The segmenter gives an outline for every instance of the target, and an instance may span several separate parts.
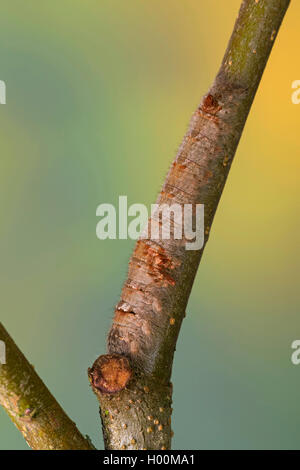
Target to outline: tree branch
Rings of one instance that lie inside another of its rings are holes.
[[[108,338],[108,356],[101,356],[89,371],[89,377],[93,388],[99,400],[105,444],[108,449],[169,449],[171,441],[170,417],[171,413],[171,393],[170,378],[176,342],[198,266],[211,229],[212,223],[238,143],[259,83],[281,23],[289,4],[290,0],[244,0],[219,72],[211,88],[192,117],[188,131],[168,174],[156,204],[205,204],[205,242],[202,250],[190,251],[185,249],[185,240],[138,240],[129,264],[128,278],[124,285]],[[155,216],[149,222],[159,223]]]
[[[78,430],[75,424],[66,414],[37,374],[32,366],[27,360],[18,348],[1,323],[0,324],[0,340],[4,342],[6,355],[6,363],[0,366],[0,402],[14,423],[23,435],[30,447],[35,450],[93,450],[94,448],[88,439],[84,438]]]

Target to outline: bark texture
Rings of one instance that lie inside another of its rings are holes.
[[[185,249],[186,240],[140,239],[137,243],[129,265],[128,277],[122,290],[121,299],[116,308],[114,319],[108,338],[108,353],[126,357],[132,366],[132,378],[124,389],[115,393],[108,393],[98,388],[92,379],[97,367],[96,362],[90,372],[90,381],[100,403],[103,430],[106,449],[169,449],[171,444],[171,390],[170,379],[176,342],[198,266],[210,232],[213,220],[237,146],[259,83],[281,23],[289,4],[289,0],[244,0],[219,72],[211,88],[204,97],[193,115],[188,129],[156,202],[160,204],[205,204],[205,240],[202,250],[190,251]],[[159,217],[156,213],[148,223],[161,224]]]
[[[75,424],[66,414],[45,385],[38,376],[33,367],[27,360],[18,348],[1,323],[0,324],[0,340],[4,342],[6,350],[6,364],[0,365],[0,403],[7,412],[11,419],[23,435],[30,447],[35,450],[91,450],[95,449],[88,439],[82,436]]]

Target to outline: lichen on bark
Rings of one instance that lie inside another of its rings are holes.
[[[171,447],[172,386],[170,382],[174,353],[177,339],[199,263],[210,233],[213,220],[233,159],[240,138],[261,77],[290,0],[244,0],[219,72],[212,86],[193,115],[188,129],[157,200],[157,204],[205,204],[205,240],[202,250],[186,251],[184,240],[138,240],[129,265],[128,278],[123,287],[120,301],[115,310],[114,320],[108,338],[107,356],[100,356],[89,370],[89,379],[94,392],[98,396],[104,439],[106,448],[127,450],[136,449],[165,450]],[[66,414],[0,323],[0,338],[6,345],[7,363],[0,366],[0,402],[33,449],[94,449],[89,439],[82,436],[75,425]],[[154,216],[148,223],[160,223]]]
[[[0,322],[0,340],[4,342],[6,351],[6,357],[5,364],[0,364],[0,403],[4,408],[13,422],[23,435],[29,446],[35,450],[93,450],[94,448],[90,441],[80,433],[75,424],[66,414],[37,374],[34,368],[28,361],[16,345]]]

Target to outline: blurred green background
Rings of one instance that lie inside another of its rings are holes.
[[[119,195],[128,195],[128,203],[153,203],[191,115],[216,74],[238,11],[240,0],[153,0],[144,3],[139,0],[54,0],[47,2],[32,0],[2,0],[0,10],[0,78],[7,84],[7,105],[0,106],[1,160],[0,165],[1,269],[1,320],[81,431],[90,436],[97,447],[103,447],[96,400],[88,385],[86,369],[105,348],[105,339],[127,270],[127,264],[134,241],[101,241],[96,238],[96,206],[102,202],[117,203]],[[300,338],[299,247],[299,131],[300,107],[291,103],[291,82],[300,78],[299,39],[300,2],[292,1],[266,70],[237,152],[193,290],[176,352],[173,379],[174,387],[173,448],[178,449],[299,448],[300,406],[300,368],[291,364],[291,341]],[[1,408],[0,413],[0,449],[27,449],[25,442]]]

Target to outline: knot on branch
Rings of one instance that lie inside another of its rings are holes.
[[[220,106],[216,96],[211,95],[213,94],[207,94],[203,100],[202,104],[200,107],[203,112],[214,115],[223,108]]]
[[[112,354],[110,355],[103,355],[97,358],[92,367],[88,371],[89,379],[93,388],[103,393],[110,393],[110,394],[119,392],[125,388],[132,375],[132,369],[128,358],[124,356],[116,354]]]

